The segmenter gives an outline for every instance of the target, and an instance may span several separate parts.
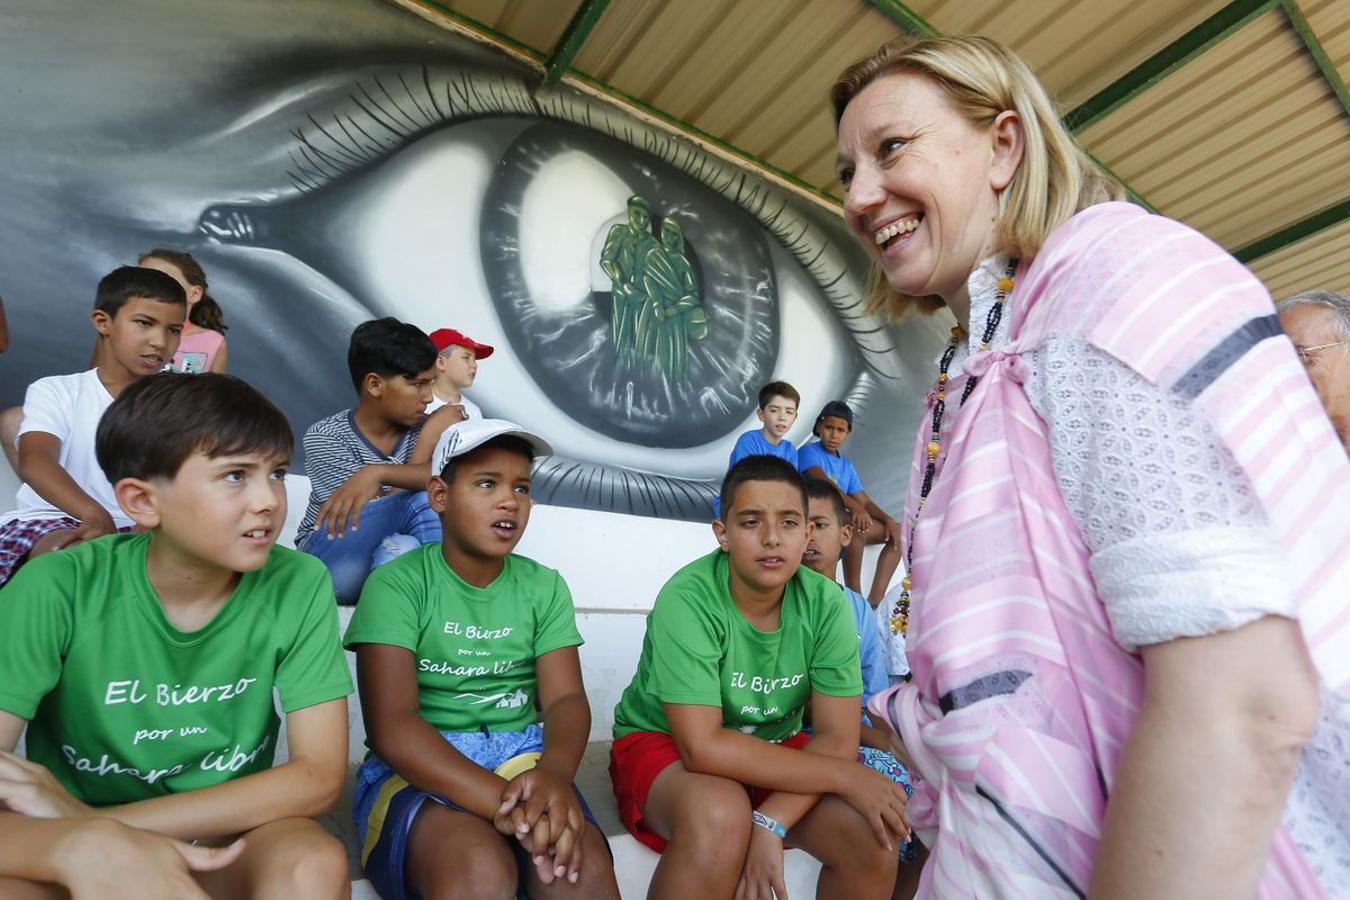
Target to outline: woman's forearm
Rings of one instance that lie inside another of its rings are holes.
[[[1316,726],[1318,689],[1294,622],[1271,617],[1222,635],[1178,640],[1144,650],[1146,681],[1144,702],[1117,769],[1089,893],[1092,898],[1159,897],[1253,897],[1298,764],[1300,750]]]

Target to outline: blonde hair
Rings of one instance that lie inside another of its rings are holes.
[[[884,43],[878,50],[848,67],[838,77],[830,92],[836,127],[849,103],[871,82],[894,73],[912,73],[925,77],[939,87],[957,112],[976,125],[990,125],[1004,110],[1016,111],[1023,125],[1024,145],[1022,158],[1008,186],[999,194],[996,251],[1024,259],[1035,256],[1051,232],[1081,210],[1104,201],[1125,199],[1122,186],[1093,163],[1062,123],[1055,104],[1025,62],[1005,46],[980,36],[945,36],[921,38],[903,36]],[[908,297],[893,290],[874,263],[868,277],[868,312],[886,311],[896,318],[912,307],[929,313],[943,306],[939,297]]]

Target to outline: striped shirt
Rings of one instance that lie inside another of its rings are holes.
[[[296,536],[296,546],[300,548],[313,529],[319,509],[333,493],[362,468],[377,464],[406,464],[416,443],[425,419],[402,436],[388,456],[373,445],[354,422],[354,410],[348,409],[317,421],[306,432],[303,439],[306,473],[311,481],[311,491],[305,514]],[[381,494],[390,490],[384,487]]]

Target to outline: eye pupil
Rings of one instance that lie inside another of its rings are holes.
[[[758,387],[771,380],[778,353],[779,316],[778,276],[765,232],[747,213],[660,159],[642,157],[601,134],[571,125],[543,123],[528,127],[504,153],[483,201],[481,252],[483,268],[505,332],[524,368],[555,404],[574,420],[609,438],[653,448],[695,448],[738,427],[756,408]],[[525,246],[531,234],[578,227],[590,233],[590,294],[562,309],[548,301],[532,281]],[[553,174],[554,169],[574,174],[593,172],[597,184],[617,184],[608,218],[600,206],[583,227],[561,215],[576,205],[575,186]]]

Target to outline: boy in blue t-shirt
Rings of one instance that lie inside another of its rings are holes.
[[[798,451],[786,435],[797,419],[800,397],[798,391],[789,384],[782,381],[773,381],[763,386],[759,393],[756,415],[762,424],[762,428],[744,432],[738,438],[729,456],[728,471],[748,455],[767,455],[782,458],[794,466],[798,466]],[[721,517],[720,496],[714,503],[714,518]]]
[[[355,652],[370,752],[358,775],[352,811],[361,837],[361,864],[383,900],[447,895],[453,886],[469,885],[494,896],[619,898],[607,844],[573,781],[588,739],[591,719],[576,648],[581,644],[570,593],[559,573],[513,552],[529,521],[532,460],[552,450],[539,438],[502,419],[469,419],[444,431],[433,452],[427,495],[442,524],[443,541],[412,550],[376,570],[368,579],[344,641]]]
[[[896,736],[887,729],[873,724],[866,710],[871,697],[889,687],[885,653],[874,612],[861,594],[841,585],[844,598],[849,604],[859,641],[859,653],[863,687],[859,761],[902,785],[909,797],[913,792],[909,769],[894,756],[893,746]],[[802,559],[805,566],[834,582],[842,551],[852,542],[852,529],[843,497],[834,484],[822,478],[808,477],[804,479],[808,502],[808,520],[813,528]],[[921,866],[914,865],[919,849],[917,842],[909,841],[901,846],[900,859],[905,864],[900,868],[893,897],[912,897]]]
[[[825,404],[815,422],[812,433],[819,439],[802,447],[797,455],[797,466],[805,476],[828,479],[837,487],[849,512],[854,535],[862,538],[847,544],[844,556],[844,582],[851,590],[860,592],[863,549],[865,544],[885,544],[877,561],[874,579],[866,600],[874,609],[881,600],[901,559],[901,529],[899,523],[878,506],[867,494],[851,461],[839,452],[852,430],[853,416],[851,408],[844,401],[834,400]]]

